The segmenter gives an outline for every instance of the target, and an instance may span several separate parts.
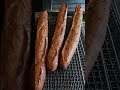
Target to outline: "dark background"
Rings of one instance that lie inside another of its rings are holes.
[[[43,1],[45,0],[32,0],[32,7],[34,12],[38,12],[42,10],[43,10]]]
[[[4,5],[4,0],[0,0],[0,32],[2,29],[2,25],[3,17],[4,9],[3,11]]]
[[[119,14],[120,12],[120,0],[115,0],[118,8]]]

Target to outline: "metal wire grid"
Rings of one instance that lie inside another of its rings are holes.
[[[81,40],[80,38],[80,42],[76,51],[72,59],[71,63],[68,68],[67,70],[63,70],[58,67],[58,69],[54,72],[53,73],[47,72],[46,80],[45,82],[44,89],[42,90],[84,90],[85,85],[84,87],[84,85],[85,81],[84,83],[83,67],[81,66],[84,66],[84,62],[83,61],[85,52],[84,54],[84,50],[83,45]],[[48,32],[49,40],[48,47],[50,47],[51,42],[54,30],[56,19],[56,17],[51,15],[50,15],[48,20],[49,22],[49,34]],[[72,17],[70,16],[68,16],[67,22],[66,33],[64,43],[68,35],[70,28],[72,20]],[[38,18],[38,13],[36,13],[36,22]]]
[[[98,60],[95,64],[95,65],[92,70],[86,85],[87,90],[120,90],[120,47],[119,49],[120,43],[120,26],[118,14],[114,11],[116,10],[115,7],[115,2],[111,4],[111,9],[109,23],[107,30],[106,38],[102,49],[99,55]]]

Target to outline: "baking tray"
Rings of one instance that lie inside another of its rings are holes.
[[[106,38],[104,44],[100,53],[99,52],[98,60],[95,64],[92,70],[86,85],[86,90],[120,90],[120,21],[119,23],[120,19],[120,18],[119,14],[117,10],[116,4],[114,0],[112,0],[110,11],[110,15],[109,22],[107,29]]]
[[[63,70],[59,68],[54,72],[50,73],[51,72],[47,72],[46,80],[45,82],[44,89],[42,90],[84,90],[85,86],[84,73],[84,60],[83,62],[85,53],[84,51],[83,44],[84,39],[82,38],[82,41],[80,37],[80,39],[79,44],[74,55],[70,64],[67,70]],[[48,48],[50,48],[51,41],[53,36],[54,30],[56,19],[57,13],[53,12],[55,13],[47,13],[49,14],[48,23],[49,27],[48,38],[49,39]],[[72,15],[68,15],[67,20],[67,24],[65,37],[64,41],[64,43],[67,37],[71,26],[72,20]],[[39,17],[39,12],[36,12],[35,15],[35,21],[37,25],[38,15]],[[82,31],[81,35],[81,37],[85,37],[84,36],[84,34]],[[84,28],[85,27],[82,27],[83,31],[82,29],[83,32]]]

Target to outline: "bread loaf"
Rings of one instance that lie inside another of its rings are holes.
[[[109,15],[109,11],[110,1],[112,0],[92,0],[92,2],[88,2],[86,9],[86,25],[85,34],[86,32],[85,37],[85,78],[87,81],[90,72],[92,68],[93,67],[95,62],[96,62],[98,55],[101,50],[102,46],[103,45],[106,33],[108,21]]]
[[[2,75],[1,84],[0,90],[24,90],[24,77],[25,71],[28,65],[30,53],[30,43],[31,25],[31,1],[29,0],[5,0],[5,11],[3,21],[4,19],[3,26],[1,44],[1,52],[0,56],[1,62],[1,66],[0,70]]]
[[[44,82],[46,77],[46,70],[45,63],[46,57],[45,57],[46,55],[48,43],[48,15],[46,11],[42,11],[41,13],[40,11],[40,14],[37,27],[36,41],[35,44],[35,90],[42,90],[43,86],[44,86]]]
[[[59,59],[59,64],[61,68],[66,69],[70,63],[71,60],[76,50],[77,46],[79,42],[80,35],[81,31],[82,17],[83,16],[82,13],[83,15],[82,11],[83,13],[81,5],[77,5],[75,9],[75,13],[73,19],[71,28],[69,34],[65,43],[60,54],[60,59],[59,57],[60,61]]]
[[[67,5],[65,4],[63,4],[60,9],[58,15],[56,24],[54,34],[52,40],[51,46],[48,53],[47,58],[47,70],[51,71],[51,72],[56,70],[56,69],[58,65],[58,60],[59,52],[63,42],[65,32],[66,28],[67,13]]]

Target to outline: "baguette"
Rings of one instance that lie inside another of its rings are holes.
[[[81,31],[82,17],[82,9],[81,5],[76,5],[75,13],[73,19],[71,28],[68,36],[64,46],[63,47],[63,48],[60,54],[60,61],[59,59],[60,64],[59,62],[61,68],[66,69],[70,63],[71,60],[73,55],[74,55],[74,53],[76,50],[77,46],[79,42],[80,35]]]
[[[59,52],[63,42],[65,32],[66,28],[67,13],[67,5],[65,4],[63,4],[60,9],[58,15],[56,24],[55,28],[54,37],[53,35],[51,46],[47,56],[47,70],[51,72],[56,70],[56,69],[58,65],[58,58]]]
[[[85,40],[85,53],[86,51],[85,60],[86,60],[85,65],[85,79],[87,80],[91,70],[92,70],[92,68],[97,60],[98,55],[101,50],[103,44],[105,39],[106,33],[109,17],[109,11],[110,1],[112,0],[105,0],[107,1],[101,0],[92,0],[92,2],[88,2],[86,11],[86,27],[85,31],[86,29],[85,33],[86,31]]]
[[[25,80],[24,78],[26,69],[27,69],[30,55],[30,46],[31,28],[31,1],[29,0],[5,0],[4,14],[3,23],[3,29],[1,35],[1,49],[0,53],[1,65],[0,71],[3,73],[1,73],[1,77],[2,77],[0,81],[1,81],[0,90],[24,90]]]
[[[42,11],[41,13],[40,11],[40,16],[38,21],[37,30],[36,38],[35,47],[35,90],[42,90],[43,86],[44,86],[44,82],[46,77],[46,72],[45,63],[46,57],[45,59],[48,43],[48,15],[46,11]]]

